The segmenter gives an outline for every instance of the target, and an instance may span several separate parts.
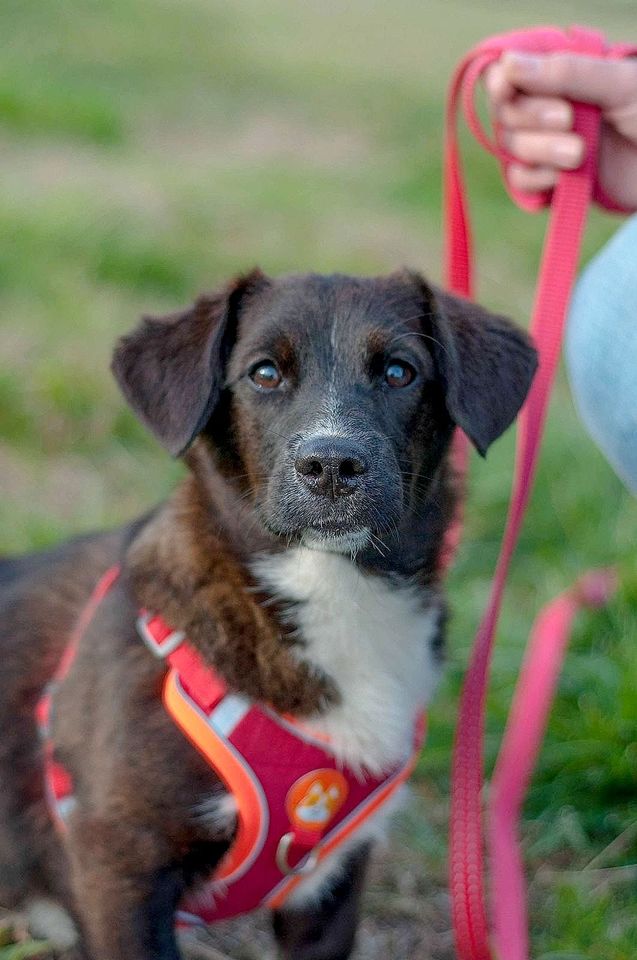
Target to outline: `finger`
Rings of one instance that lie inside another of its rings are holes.
[[[502,140],[505,149],[516,158],[525,163],[541,166],[556,167],[560,169],[574,169],[580,165],[584,156],[584,144],[582,138],[573,133],[549,133],[529,131],[503,131]]]
[[[496,112],[496,118],[504,127],[522,129],[534,129],[541,128],[549,130],[560,130],[565,131],[571,129],[573,122],[573,108],[569,102],[558,98],[550,97],[532,97],[519,95],[512,101],[503,103]]]
[[[637,62],[629,59],[619,60],[607,60],[575,54],[561,53],[542,55],[530,55],[517,52],[506,52],[500,62],[504,77],[499,80],[501,85],[511,84],[525,93],[563,97],[573,100],[596,104],[603,108],[615,107],[633,99],[637,94]]]
[[[557,184],[558,174],[555,168],[545,167],[533,167],[511,163],[507,170],[507,181],[513,189],[528,193],[542,192],[553,188]]]
[[[486,72],[484,81],[491,109],[495,109],[507,101],[513,99],[516,95],[517,91],[511,80],[509,79],[507,71],[500,60],[491,65]]]

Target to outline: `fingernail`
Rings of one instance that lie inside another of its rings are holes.
[[[539,71],[541,64],[541,58],[536,56],[519,52],[513,51],[507,56],[513,66],[517,74],[521,76],[533,76]]]
[[[554,162],[562,166],[575,167],[581,162],[583,155],[583,149],[582,144],[576,141],[555,143],[551,150]]]
[[[571,112],[567,104],[550,106],[541,112],[541,118],[542,123],[552,126],[565,126],[569,124],[571,120]]]

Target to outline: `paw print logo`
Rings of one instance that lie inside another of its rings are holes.
[[[303,830],[323,830],[335,816],[347,798],[348,784],[344,777],[339,771],[325,769],[314,771],[301,777],[291,788],[286,799],[286,810],[291,823]]]

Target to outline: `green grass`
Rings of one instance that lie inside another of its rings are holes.
[[[505,5],[494,0],[417,0],[331,2],[283,0],[62,0],[55,4],[9,0],[0,6],[0,147],[4,188],[0,197],[1,368],[0,373],[0,552],[37,548],[82,530],[124,521],[166,494],[180,473],[126,410],[107,372],[111,344],[144,311],[167,311],[256,261],[269,271],[387,271],[405,262],[437,277],[440,258],[440,161],[443,94],[452,66],[471,43],[494,31],[555,20],[555,5],[542,0]],[[637,861],[636,816],[637,662],[637,504],[629,498],[581,429],[561,381],[548,428],[538,483],[507,594],[494,666],[487,736],[489,764],[495,755],[525,639],[536,610],[587,567],[617,562],[623,578],[619,594],[607,610],[580,618],[526,811],[524,841],[532,876],[534,958],[628,960],[636,955],[637,880],[628,867]],[[419,770],[424,786],[439,802],[448,796],[449,754],[461,677],[495,560],[508,495],[513,439],[510,435],[472,469],[466,538],[449,586],[453,609],[449,676],[432,712],[429,742]],[[469,144],[468,165],[480,258],[482,300],[524,321],[530,302],[545,218],[522,215],[507,201],[494,162]],[[589,21],[619,38],[634,36],[634,10],[630,2],[567,2],[559,6],[561,22]],[[443,855],[427,824],[422,827],[423,869],[443,870]],[[614,221],[595,214],[586,241],[589,254],[612,233]],[[1,946],[0,960],[26,955]]]

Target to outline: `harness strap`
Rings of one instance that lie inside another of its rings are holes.
[[[98,582],[81,612],[54,675],[47,685],[36,705],[35,716],[44,755],[45,773],[45,788],[48,806],[57,826],[63,833],[66,829],[65,817],[73,807],[71,778],[64,766],[55,759],[53,743],[51,737],[51,715],[55,690],[67,675],[75,659],[79,643],[100,605],[115,583],[120,573],[120,566],[113,566],[106,571]]]
[[[562,172],[553,192],[537,197],[510,190],[515,202],[527,210],[551,206],[530,328],[539,350],[539,370],[519,419],[513,487],[505,529],[487,607],[477,633],[461,699],[454,751],[452,778],[450,880],[456,946],[460,960],[492,960],[485,904],[481,811],[484,711],[490,661],[505,582],[531,491],[546,412],[558,364],[566,310],[575,276],[588,206],[592,199],[606,201],[595,179],[600,113],[594,106],[574,103],[574,128],[584,139],[587,153],[579,170]],[[574,611],[591,596],[587,589],[566,593],[538,622],[507,733],[495,781],[498,799],[494,803],[491,822],[494,940],[501,960],[524,960],[529,956],[523,871],[516,845],[516,822],[526,782],[533,766]],[[461,105],[469,126],[480,143],[498,158],[505,169],[512,158],[484,134],[474,104],[475,87],[485,70],[507,50],[542,52],[575,52],[591,56],[619,58],[637,52],[630,45],[609,45],[600,33],[573,26],[567,33],[553,27],[518,31],[494,37],[476,46],[461,62],[453,77],[447,102],[444,156],[445,267],[447,284],[453,292],[470,298],[474,292],[472,237],[457,136],[457,116]],[[528,741],[523,764],[513,752],[521,738],[521,721],[528,724],[528,714],[522,714],[519,704],[537,709],[533,735]],[[462,470],[467,460],[468,439],[458,433],[455,448],[456,461]],[[547,655],[552,665],[544,671],[535,667]],[[459,536],[456,529],[449,544],[452,549]],[[599,597],[607,595],[609,583],[605,581]]]

